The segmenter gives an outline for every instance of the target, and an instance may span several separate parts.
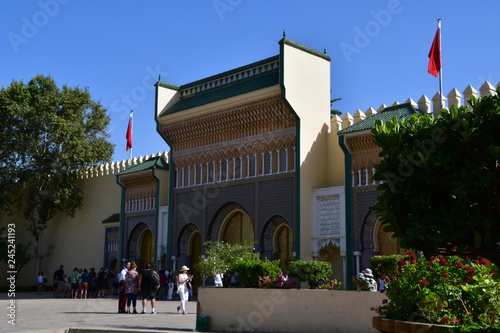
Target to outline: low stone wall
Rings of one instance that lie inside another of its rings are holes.
[[[384,294],[376,292],[363,292],[336,290],[283,289],[235,288],[199,288],[197,316],[209,316],[209,331],[234,332],[340,332],[359,333],[376,332],[372,327],[372,318],[378,314],[369,308],[380,305],[382,300],[388,297]]]

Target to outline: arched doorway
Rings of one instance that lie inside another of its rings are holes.
[[[189,242],[189,254],[191,257],[191,273],[193,276],[193,293],[197,295],[198,286],[202,285],[202,277],[200,273],[196,269],[196,267],[199,262],[201,257],[202,243],[202,239],[201,235],[199,231],[192,232]]]
[[[219,240],[223,241],[232,245],[246,243],[253,243],[255,239],[253,225],[248,214],[240,210],[232,212],[228,214],[222,225],[222,227],[219,236]]]
[[[285,224],[280,224],[276,230],[274,237],[273,246],[275,250],[276,257],[280,260],[280,266],[283,271],[287,271],[289,262],[293,260],[293,236],[292,231],[289,226]]]
[[[137,258],[139,271],[142,271],[147,263],[153,263],[153,256],[154,246],[153,237],[152,233],[150,229],[145,229],[139,236],[138,240],[137,253]]]
[[[377,220],[374,227],[374,237],[373,235],[374,243],[374,250],[380,255],[404,254],[406,251],[406,249],[402,249],[399,244],[399,240],[392,237],[392,233],[385,232],[381,224],[380,220]]]

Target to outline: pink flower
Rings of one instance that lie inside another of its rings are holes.
[[[419,280],[419,284],[420,283],[424,285],[428,285],[430,283],[428,281],[424,280]]]
[[[462,268],[463,267],[463,263],[459,261],[456,261],[454,264],[454,266],[458,268]]]
[[[474,281],[471,276],[465,276],[464,278],[465,282],[469,283],[473,283]]]
[[[446,278],[450,278],[450,275],[446,273],[443,273],[442,276]]]
[[[439,265],[442,266],[446,266],[447,262],[447,260],[443,257],[442,256],[439,260]]]
[[[388,299],[383,299],[382,302],[382,304],[388,304]]]

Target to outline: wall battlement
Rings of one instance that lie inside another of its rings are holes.
[[[468,105],[468,101],[473,96],[490,96],[496,94],[496,87],[486,80],[479,89],[479,93],[472,85],[468,85],[461,94],[458,89],[454,88],[445,96],[443,96],[442,106],[449,108],[453,105],[457,106]],[[364,112],[359,109],[357,109],[353,115],[347,112],[341,117],[334,115],[331,120],[333,134],[356,123],[385,109],[389,105],[383,104],[375,110],[372,106]],[[430,100],[424,93],[417,102],[410,98],[409,98],[403,103],[410,103],[423,112],[436,115],[440,112],[440,95],[438,91]],[[395,101],[391,106],[402,104],[397,101]],[[500,81],[496,86],[500,88]]]
[[[95,167],[88,169],[86,173],[82,178],[86,179],[91,178],[102,176],[106,176],[110,175],[117,174],[134,166],[142,163],[147,160],[151,158],[157,157],[161,157],[168,163],[169,161],[168,156],[168,152],[164,151],[163,153],[158,152],[157,154],[147,155],[143,156],[135,157],[131,159],[125,160],[109,163],[101,164]]]

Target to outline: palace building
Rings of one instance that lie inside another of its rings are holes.
[[[48,224],[43,240],[47,254],[41,266],[49,280],[61,263],[69,269],[76,267],[107,267],[117,271],[125,260],[135,260],[141,268],[151,261],[157,268],[177,269],[183,264],[193,268],[204,254],[206,241],[222,241],[230,243],[256,242],[255,252],[263,258],[278,260],[285,271],[291,260],[320,260],[331,262],[334,278],[347,283],[356,273],[369,266],[369,258],[375,255],[401,253],[398,243],[382,230],[376,216],[370,210],[378,195],[373,165],[379,161],[379,148],[372,143],[371,128],[377,119],[407,118],[415,114],[431,112],[431,102],[425,95],[416,103],[411,100],[361,112],[332,117],[330,107],[330,56],[284,37],[278,42],[279,53],[271,57],[186,84],[179,85],[158,80],[156,84],[156,107],[154,113],[158,134],[164,139],[167,152],[99,166],[91,170],[81,181],[84,194],[84,205],[72,219],[61,212]],[[0,227],[16,222],[16,242],[29,245],[31,238],[19,217],[3,216]],[[36,275],[32,261],[22,271],[18,278],[18,285],[32,285]],[[448,96],[448,104],[461,105],[462,97],[455,88]],[[487,82],[481,88],[481,95],[495,94],[495,88]],[[464,92],[464,101],[478,93],[470,85]],[[440,102],[435,95],[433,102],[435,112]]]

